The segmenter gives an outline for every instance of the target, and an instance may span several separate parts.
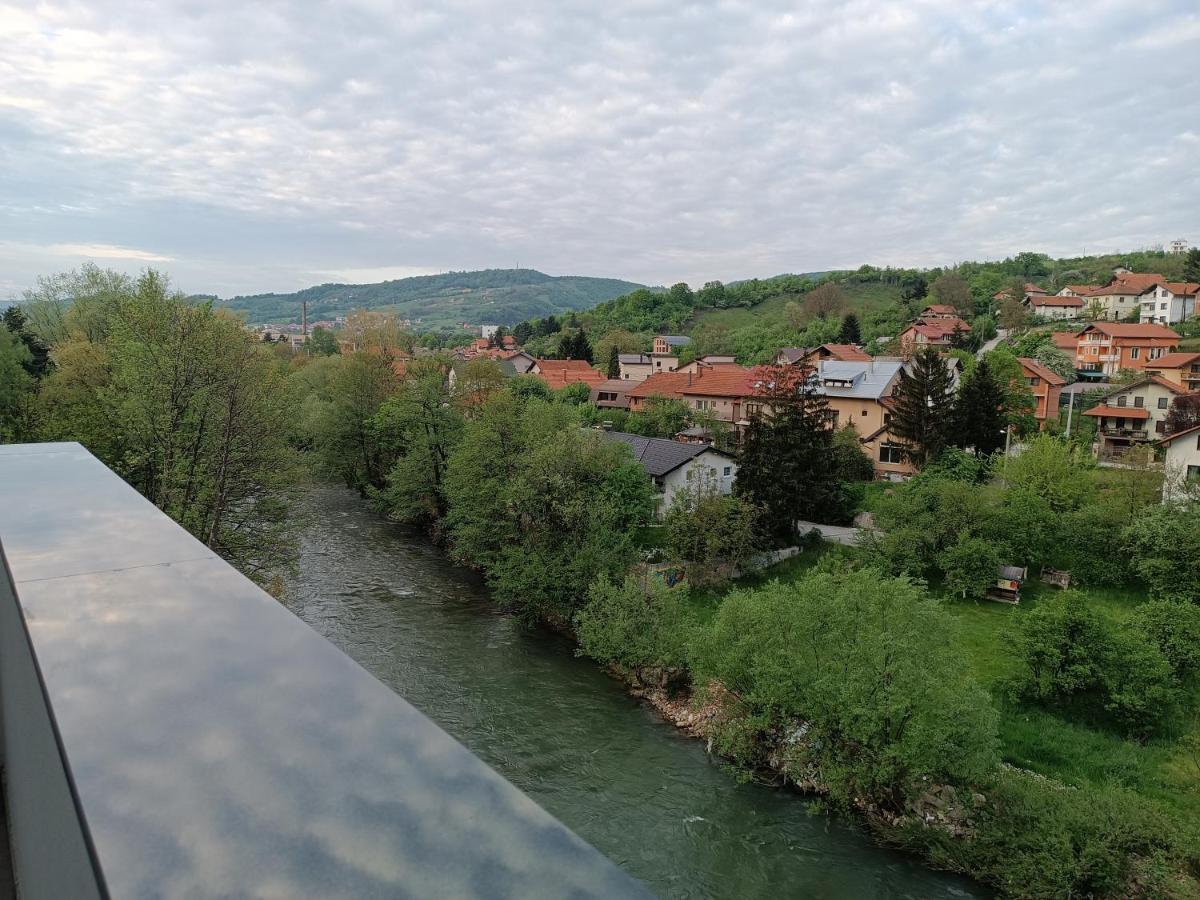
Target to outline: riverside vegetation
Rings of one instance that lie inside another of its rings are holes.
[[[702,486],[655,528],[653,490],[627,447],[583,426],[592,414],[578,390],[551,393],[536,377],[504,378],[494,364],[481,359],[453,394],[446,388],[446,361],[435,356],[411,360],[402,378],[386,352],[305,356],[261,345],[224,313],[174,294],[154,272],[135,281],[91,268],[48,283],[0,328],[0,427],[6,440],[77,439],[208,544],[265,583],[287,557],[287,490],[307,471],[346,482],[390,517],[428,527],[454,559],[481,570],[498,601],[525,619],[572,631],[582,652],[612,667],[664,707],[677,709],[739,773],[778,778],[823,796],[832,808],[855,811],[882,840],[908,847],[940,866],[969,873],[1011,896],[1197,896],[1200,748],[1197,742],[1200,578],[1192,523],[1199,508],[1159,506],[1157,474],[1149,469],[1098,470],[1073,443],[1047,435],[1004,464],[956,449],[939,433],[918,449],[932,461],[918,478],[893,488],[866,484],[855,446],[820,426],[819,401],[799,389],[780,393],[778,415],[753,424],[736,496],[717,497]],[[789,516],[800,508],[819,521],[840,518],[870,508],[880,529],[854,548],[815,547],[767,572],[738,577],[755,549],[790,540]],[[974,603],[1000,563],[1070,568],[1080,585],[1074,593],[1035,592],[1019,609]],[[667,590],[637,573],[637,561],[656,554],[686,566],[691,587]]]

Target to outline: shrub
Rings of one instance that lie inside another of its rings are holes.
[[[628,576],[620,586],[602,577],[592,584],[585,606],[576,614],[575,623],[580,653],[606,663],[617,663],[628,668],[651,666],[668,668],[684,666],[691,625],[685,605],[686,588],[669,589],[656,580],[644,581],[636,576]]]
[[[724,581],[743,566],[756,549],[756,527],[757,509],[741,497],[719,494],[713,485],[701,482],[676,495],[665,518],[666,546],[674,558],[684,563],[691,583],[701,585]]]
[[[765,714],[777,726],[808,722],[807,748],[838,801],[862,792],[882,798],[897,796],[914,779],[927,777],[958,779],[978,777],[996,763],[996,716],[989,696],[972,681],[952,649],[955,621],[908,579],[886,577],[872,570],[812,573],[792,585],[775,582],[757,591],[736,591],[726,598],[710,628],[699,634],[693,648],[694,669],[699,678],[718,681],[739,697],[750,714]]]
[[[1132,559],[1133,570],[1146,582],[1152,597],[1196,602],[1200,597],[1200,531],[1195,526],[1196,516],[1200,509],[1200,505],[1190,504],[1184,507],[1156,505],[1145,507],[1138,511],[1134,520],[1124,531],[1125,546]]]

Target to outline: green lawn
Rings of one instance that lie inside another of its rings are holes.
[[[967,601],[947,596],[935,582],[929,589],[958,621],[964,660],[982,684],[994,693],[1000,713],[1000,734],[1003,758],[1007,762],[1071,784],[1119,784],[1161,803],[1189,820],[1200,821],[1200,754],[1191,754],[1180,741],[1158,740],[1140,744],[1107,731],[1070,721],[1051,712],[1010,702],[1005,696],[1004,683],[1018,662],[1010,651],[1012,629],[1019,620],[1041,604],[1054,602],[1061,592],[1052,586],[1030,581],[1022,591],[1022,602],[1015,606],[985,601]],[[786,581],[800,578],[828,553],[852,557],[858,550],[821,543],[794,558],[740,581],[738,586],[750,587],[775,578]],[[1144,598],[1134,591],[1114,589],[1084,589],[1085,595],[1108,616],[1123,620]],[[707,622],[720,606],[721,593],[697,592],[692,599],[698,616]]]

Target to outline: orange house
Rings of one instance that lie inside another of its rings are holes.
[[[565,360],[537,359],[527,374],[536,375],[554,391],[572,384],[583,383],[593,386],[605,380],[604,376],[584,360]]]
[[[1147,373],[1157,375],[1188,392],[1200,391],[1200,353],[1192,352],[1174,352],[1163,355],[1146,367]]]
[[[1038,421],[1039,429],[1045,429],[1047,421],[1057,418],[1062,388],[1066,384],[1066,379],[1049,369],[1039,362],[1031,358],[1022,357],[1017,360],[1021,365],[1026,382],[1032,391],[1036,401],[1035,417]]]
[[[1086,326],[1076,334],[1076,368],[1081,371],[1099,372],[1108,375],[1114,375],[1125,369],[1142,370],[1178,347],[1180,339],[1178,334],[1166,326],[1157,324],[1137,324],[1097,321]]]

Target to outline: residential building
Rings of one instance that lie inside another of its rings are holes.
[[[523,351],[501,353],[495,357],[506,375],[520,375],[527,374],[537,361],[534,357]]]
[[[1130,384],[1117,386],[1102,396],[1100,404],[1082,414],[1097,420],[1096,453],[1102,459],[1119,459],[1132,448],[1161,439],[1165,432],[1165,422],[1172,399],[1182,392],[1180,388],[1158,376],[1152,375]]]
[[[732,425],[738,433],[746,426],[755,403],[756,388],[753,370],[735,365],[702,368],[693,373],[677,373],[686,375],[688,380],[678,387],[679,395],[692,409],[709,414],[715,419]]]
[[[528,374],[536,375],[554,391],[572,384],[581,383],[595,385],[605,380],[604,376],[584,360],[561,360],[537,359]]]
[[[1167,325],[1179,323],[1195,315],[1197,294],[1200,289],[1200,284],[1181,282],[1157,282],[1144,290],[1139,296],[1141,309],[1140,322]]]
[[[1074,360],[1077,347],[1077,334],[1073,331],[1056,331],[1051,333],[1051,340],[1056,348],[1066,353]]]
[[[665,356],[670,355],[676,355],[681,347],[690,345],[692,341],[690,337],[681,335],[659,335],[654,337],[652,348],[652,354]]]
[[[727,494],[732,491],[737,472],[737,463],[731,455],[703,443],[689,443],[606,430],[601,432],[607,439],[625,443],[630,446],[635,459],[641,464],[653,481],[657,492],[656,515],[661,518],[671,507],[679,493],[695,486],[710,485],[720,493]]]
[[[1067,380],[1036,360],[1026,357],[1017,358],[1021,365],[1025,379],[1036,400],[1034,415],[1038,422],[1039,429],[1044,429],[1048,421],[1057,419],[1062,389]]]
[[[1108,284],[1097,288],[1082,297],[1085,309],[1096,308],[1102,318],[1111,321],[1118,321],[1128,318],[1134,312],[1140,312],[1140,294],[1154,284],[1165,280],[1161,274],[1147,273],[1134,273],[1119,267],[1115,271]]]
[[[494,324],[484,324],[480,326],[481,328],[481,337],[486,341],[490,341],[496,334],[501,326]]]
[[[1200,353],[1192,352],[1176,352],[1163,355],[1145,368],[1146,374],[1156,374],[1187,392],[1200,391]]]
[[[1176,239],[1171,241],[1168,247],[1168,252],[1172,254],[1183,254],[1188,252],[1189,248],[1188,240],[1183,239]]]
[[[930,304],[922,310],[919,317],[923,319],[944,318],[958,318],[958,311],[954,306],[946,304]]]
[[[773,361],[775,365],[797,365],[814,366],[818,361],[828,359],[848,361],[853,360],[865,361],[872,358],[858,347],[852,344],[843,344],[829,343],[810,348],[782,348],[776,355]]]
[[[1168,502],[1190,495],[1195,496],[1200,478],[1200,424],[1163,438],[1159,443],[1164,452],[1164,468],[1163,501]]]
[[[1031,313],[1048,319],[1059,320],[1078,318],[1082,314],[1084,306],[1084,300],[1076,296],[1038,294],[1031,297],[1025,302]]]
[[[953,348],[960,335],[970,332],[971,326],[960,318],[919,319],[899,334],[901,354],[907,357],[920,350],[930,347],[934,347],[940,350],[947,350]]]
[[[903,455],[903,445],[889,430],[892,411],[892,397],[899,382],[903,361],[896,358],[876,358],[866,362],[831,360],[820,361],[813,374],[819,392],[825,396],[834,418],[834,428],[852,424],[859,435],[864,450],[872,458],[877,478],[897,480],[913,475],[915,468]]]
[[[1058,291],[1058,296],[1071,297],[1084,297],[1099,287],[1099,285],[1079,284],[1068,284]]]
[[[1028,301],[1031,297],[1049,295],[1049,291],[1033,283],[1027,282],[1024,285],[1024,294],[1022,298],[1023,303]],[[1002,289],[993,294],[993,300],[1002,301],[1008,298],[1009,294],[1008,289]]]
[[[601,408],[623,409],[628,410],[630,401],[627,396],[627,391],[633,386],[633,382],[622,379],[608,379],[592,385],[589,397],[590,402]]]
[[[649,375],[626,392],[631,412],[638,412],[644,409],[646,401],[652,398],[671,399],[682,399],[681,388],[687,385],[688,381],[695,377],[693,373],[662,372]]]
[[[723,366],[737,365],[735,356],[731,355],[708,355],[698,358],[686,364],[677,367],[676,371],[681,372],[695,372],[702,368],[711,368]]]
[[[1137,324],[1097,321],[1086,326],[1076,334],[1076,369],[1083,373],[1116,374],[1125,369],[1140,370],[1177,348],[1180,339],[1178,334],[1165,326],[1156,324]]]
[[[620,353],[618,356],[620,368],[620,377],[625,380],[640,381],[655,373],[653,362],[649,355],[641,353]]]

